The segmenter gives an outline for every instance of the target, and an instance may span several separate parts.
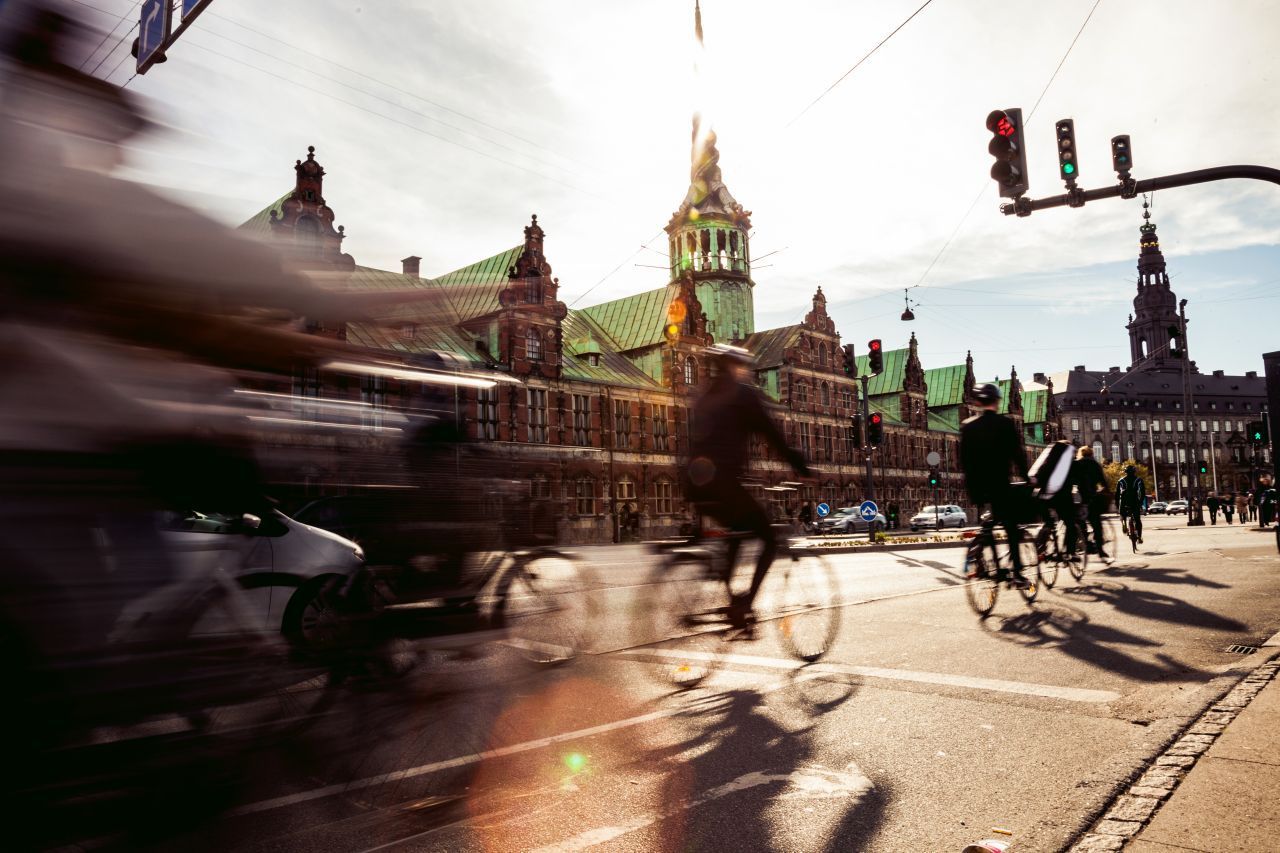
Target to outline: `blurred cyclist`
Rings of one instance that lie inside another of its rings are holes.
[[[1125,476],[1118,481],[1115,494],[1117,507],[1122,524],[1127,517],[1132,517],[1139,544],[1142,544],[1142,511],[1145,505],[1146,495],[1144,482],[1137,474],[1136,465],[1129,464],[1125,469]]]
[[[767,513],[740,482],[748,460],[750,437],[760,435],[801,477],[810,475],[802,454],[789,446],[767,411],[763,395],[753,380],[752,355],[745,349],[723,344],[710,348],[717,374],[693,408],[690,461],[686,470],[686,495],[708,515],[731,530],[749,532],[761,540],[762,547],[748,593],[731,598],[730,621],[736,628],[750,625],[753,602],[778,549]],[[730,539],[728,552],[729,566],[735,566],[741,540]]]

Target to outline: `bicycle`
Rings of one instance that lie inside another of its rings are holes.
[[[730,532],[721,534],[704,533],[681,539],[653,543],[652,550],[664,557],[650,577],[655,594],[646,603],[656,640],[647,646],[662,659],[665,676],[680,689],[695,687],[718,669],[728,641],[753,638],[753,628],[735,628],[729,621],[729,603],[736,566],[728,562],[728,543],[751,538],[752,533]],[[761,592],[766,603],[757,616],[757,623],[771,622],[783,647],[790,656],[808,664],[826,656],[839,630],[841,618],[838,583],[830,563],[820,555],[794,547],[790,539],[780,538],[778,552]],[[738,563],[749,562],[740,548]]]
[[[1086,572],[1089,554],[1087,521],[1081,518],[1076,507],[1076,517],[1072,519],[1060,519],[1055,516],[1045,521],[1035,540],[1038,558],[1037,577],[1049,588],[1054,588],[1060,569],[1065,566],[1076,581],[1082,580]],[[1067,524],[1076,524],[1077,551],[1069,552],[1065,549]],[[1059,532],[1060,525],[1064,531],[1060,539]]]
[[[1135,517],[1131,512],[1123,517],[1122,522],[1125,534],[1130,539],[1132,552],[1136,554],[1139,537]]]
[[[1010,550],[1007,541],[1002,540],[998,543],[995,537],[995,521],[989,511],[982,516],[980,530],[972,534],[966,553],[963,572],[968,581],[965,585],[966,595],[971,607],[983,619],[992,612],[997,600],[1001,582],[1011,585],[1013,580],[1002,569],[1002,563],[1011,564]],[[1039,565],[1035,546],[1024,525],[1018,525],[1023,534],[1020,538],[1019,549],[1024,571],[1035,566],[1038,577]],[[1033,603],[1037,597],[1038,589],[1034,580],[1027,578],[1028,586],[1018,588],[1027,604]],[[985,550],[990,549],[990,564]]]

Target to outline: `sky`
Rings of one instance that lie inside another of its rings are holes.
[[[245,220],[293,186],[292,164],[312,145],[327,171],[324,196],[349,236],[344,247],[363,265],[398,270],[403,256],[420,255],[425,276],[444,273],[518,244],[530,215],[537,212],[563,300],[578,308],[665,284],[665,224],[688,188],[691,113],[708,115],[717,133],[724,181],[752,216],[757,329],[800,321],[820,284],[839,332],[862,351],[873,336],[894,349],[915,332],[926,368],[959,362],[972,349],[978,377],[1050,373],[1080,364],[1099,369],[1130,363],[1125,324],[1135,290],[1141,200],[1111,199],[1014,218],[1000,215],[984,123],[992,108],[1022,107],[1026,117],[1032,198],[1060,193],[1052,127],[1058,118],[1075,118],[1082,187],[1111,186],[1109,137],[1128,132],[1138,179],[1236,162],[1280,167],[1280,2],[1119,0],[933,0],[850,74],[849,69],[919,8],[923,0],[705,0],[705,54],[695,51],[692,2],[681,0],[397,0],[216,0],[170,51],[167,62],[132,80],[126,32],[137,16],[135,0],[70,0],[86,22],[113,32],[85,66],[138,94],[163,128],[132,148],[126,173],[232,225]],[[1261,370],[1260,353],[1280,349],[1280,185],[1235,180],[1156,193],[1152,209],[1176,294],[1189,300],[1189,346],[1201,369]],[[905,287],[917,320],[901,322]]]

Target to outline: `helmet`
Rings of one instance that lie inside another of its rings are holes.
[[[754,363],[754,356],[744,348],[724,343],[720,343],[708,348],[707,352],[719,365],[738,364],[750,366]]]
[[[998,385],[991,383],[986,383],[973,388],[973,394],[976,400],[982,403],[989,403],[999,401],[1002,397],[1002,393]]]
[[[1130,464],[1125,467],[1125,473],[1128,474],[1133,475],[1137,473],[1136,465]]]

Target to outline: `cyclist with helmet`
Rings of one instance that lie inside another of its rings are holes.
[[[987,383],[974,388],[973,394],[982,409],[981,413],[963,422],[960,431],[960,457],[967,491],[973,503],[979,507],[989,503],[993,519],[1005,528],[1012,562],[1013,578],[1005,577],[1002,566],[997,578],[1011,582],[1014,586],[1027,588],[1031,585],[1023,576],[1023,567],[1019,550],[1021,535],[1010,476],[1015,475],[1025,481],[1028,476],[1028,468],[1021,435],[1015,423],[997,412],[1002,395],[998,385]]]
[[[1117,508],[1123,525],[1126,518],[1132,516],[1138,543],[1142,544],[1142,512],[1145,506],[1146,496],[1144,481],[1137,474],[1136,465],[1130,464],[1125,467],[1125,476],[1118,481],[1115,496]]]
[[[685,474],[688,500],[704,505],[703,511],[717,522],[734,531],[750,532],[760,539],[762,546],[748,593],[732,598],[729,616],[736,628],[749,626],[753,602],[778,549],[767,513],[740,482],[747,463],[752,435],[759,435],[802,477],[810,473],[801,453],[789,447],[766,408],[765,399],[753,380],[752,357],[747,350],[722,343],[709,349],[718,373],[694,406],[691,416],[690,458]],[[734,566],[741,539],[729,541],[728,560]]]

